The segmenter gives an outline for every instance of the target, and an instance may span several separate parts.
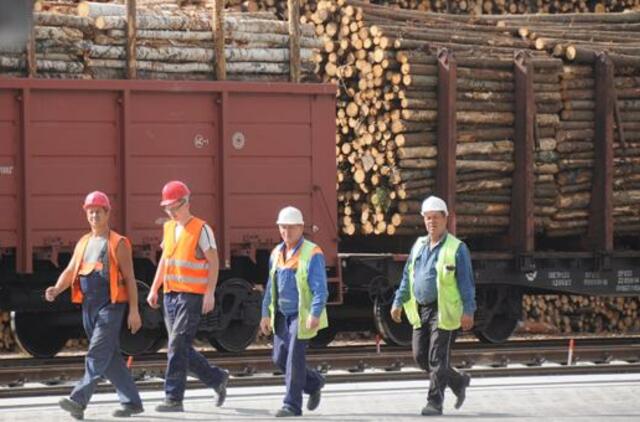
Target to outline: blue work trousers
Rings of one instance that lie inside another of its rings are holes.
[[[82,307],[83,323],[86,334],[90,342],[85,361],[85,369],[84,376],[75,387],[70,396],[72,400],[84,407],[88,404],[97,384],[104,378],[108,379],[116,389],[121,404],[136,407],[142,407],[142,402],[136,386],[120,352],[120,332],[127,305],[123,303],[111,303],[109,296],[109,282],[101,273],[93,272],[89,276],[81,278],[81,285],[84,297]]]
[[[273,348],[273,362],[285,374],[286,388],[286,394],[283,403],[297,414],[302,414],[302,398],[303,392],[307,394],[315,393],[323,384],[324,380],[321,374],[314,369],[307,367],[305,355],[309,340],[301,340],[297,338],[298,324],[298,315],[286,316],[277,311],[275,322],[275,332]]]
[[[224,377],[225,373],[221,368],[210,365],[205,357],[193,348],[192,343],[196,334],[202,311],[203,296],[199,294],[169,292],[164,295],[164,312],[165,322],[168,334],[168,359],[165,380],[165,389],[166,399],[174,401],[183,401],[186,386],[187,372],[192,373],[208,387],[217,389]]]

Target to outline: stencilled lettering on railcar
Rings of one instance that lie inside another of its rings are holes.
[[[608,280],[600,275],[600,273],[596,272],[585,272],[584,279],[584,286],[594,287],[595,286],[608,286]]]
[[[1,166],[0,164],[0,176],[8,175],[12,175],[14,170],[14,166]]]
[[[640,275],[634,274],[634,270],[618,270],[617,275],[617,281],[616,292],[640,292]]]
[[[555,287],[568,287],[572,285],[572,281],[570,272],[564,271],[551,271],[548,276],[552,286]]]

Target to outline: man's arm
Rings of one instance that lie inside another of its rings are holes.
[[[129,311],[128,320],[128,327],[134,335],[140,328],[142,324],[139,312],[137,284],[135,278],[133,266],[132,253],[129,243],[123,239],[119,243],[116,249],[116,258],[117,256],[120,271],[125,281],[128,294]]]
[[[219,264],[219,260],[216,248],[210,248],[204,252],[204,254],[209,266],[207,288],[204,295],[202,313],[205,314],[213,310],[215,303],[215,290],[218,282]]]
[[[476,309],[475,292],[475,285],[470,253],[468,248],[464,243],[460,245],[456,254],[456,278],[458,287],[463,303],[463,310],[464,314],[473,316]]]
[[[271,303],[271,291],[273,281],[270,274],[267,283],[265,289],[263,297],[262,306],[262,316],[261,320],[260,325],[261,330],[264,335],[268,335],[271,330],[271,319],[269,311],[269,307]],[[269,263],[269,269],[271,268],[272,260],[270,256]]]
[[[309,266],[309,272],[308,277],[309,285],[313,295],[311,305],[311,315],[317,318],[319,318],[326,305],[328,294],[325,259],[321,252],[315,254],[311,259]]]
[[[73,281],[73,270],[76,265],[76,251],[72,255],[71,259],[68,264],[64,271],[60,274],[54,286],[49,286],[45,291],[45,299],[50,302],[53,302],[56,298],[59,295],[72,285]]]

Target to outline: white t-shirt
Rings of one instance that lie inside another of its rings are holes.
[[[204,253],[210,249],[217,249],[217,246],[212,228],[206,223],[201,231],[197,249],[196,252],[196,257],[199,259],[204,259]],[[175,228],[174,237],[177,242],[184,228],[181,224],[176,224]],[[163,244],[160,245],[163,247]]]

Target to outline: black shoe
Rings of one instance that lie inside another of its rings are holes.
[[[113,411],[112,414],[113,417],[129,417],[135,414],[139,414],[144,412],[144,408],[140,405],[141,406],[135,406],[128,404],[123,404],[120,408]]]
[[[321,400],[321,391],[324,386],[325,382],[323,379],[320,386],[314,393],[310,394],[307,403],[307,408],[310,412],[311,411],[315,410],[319,405]]]
[[[470,381],[471,377],[467,374],[466,373],[462,373],[463,378],[464,378],[462,386],[459,392],[455,393],[455,394],[457,398],[455,405],[454,404],[455,409],[459,409],[463,404],[465,400],[466,396],[466,390],[469,385],[470,385]]]
[[[437,416],[442,415],[442,409],[437,407],[430,403],[426,403],[428,404],[422,409],[421,414],[424,416]]]
[[[292,417],[301,416],[301,414],[296,414],[296,412],[290,408],[286,406],[284,406],[276,412],[275,417]]]
[[[81,405],[69,398],[61,398],[58,403],[61,408],[66,411],[69,412],[72,417],[77,420],[83,420],[84,416],[84,409]]]
[[[216,407],[219,407],[223,405],[226,399],[227,391],[227,386],[229,378],[229,373],[228,371],[224,371],[224,375],[222,380],[217,388],[214,389],[217,395]]]
[[[158,412],[183,412],[184,410],[183,406],[182,401],[173,401],[175,400],[164,399],[166,400],[162,403],[156,406],[155,410]]]

